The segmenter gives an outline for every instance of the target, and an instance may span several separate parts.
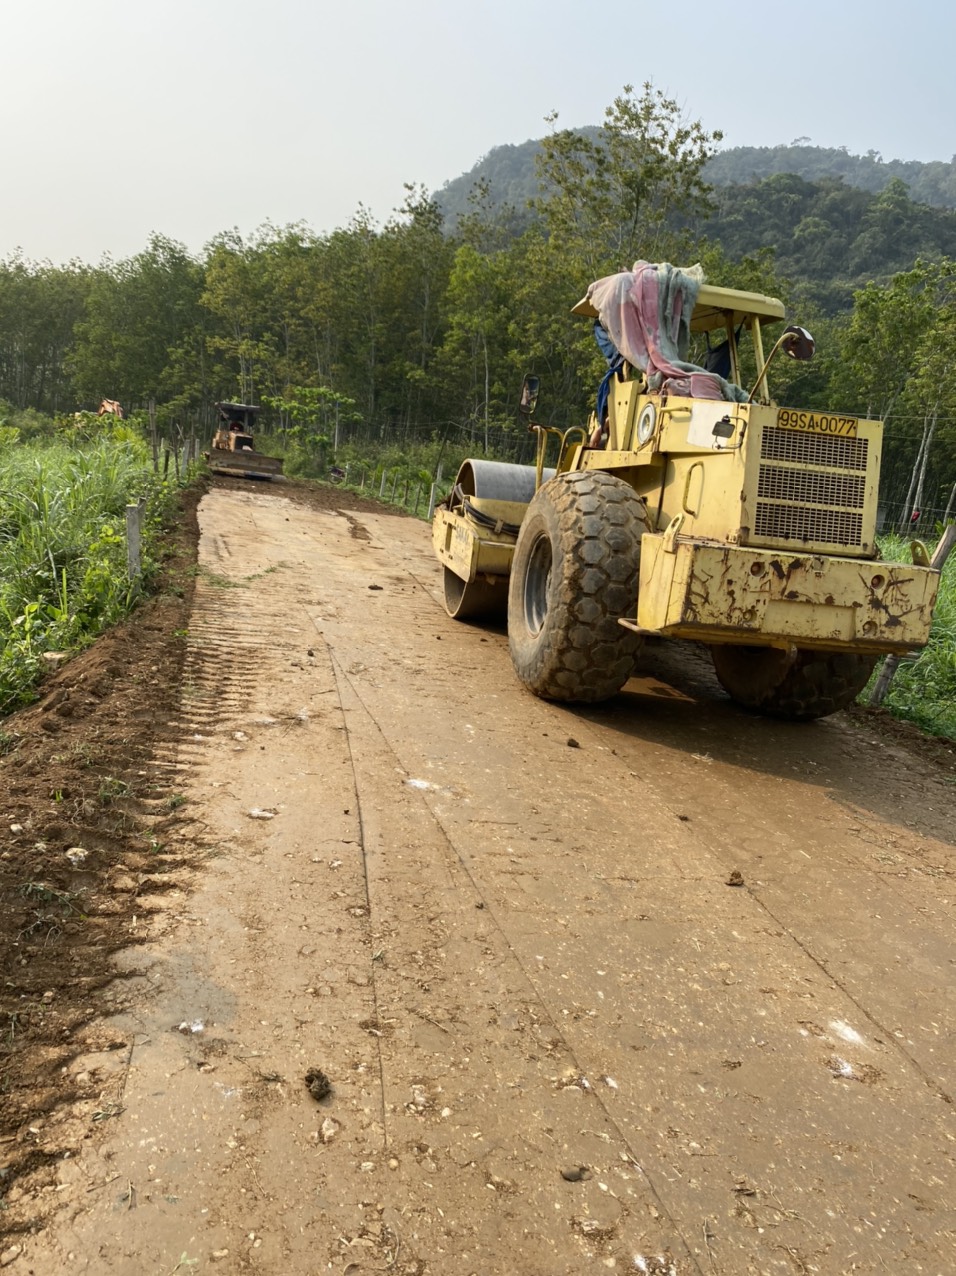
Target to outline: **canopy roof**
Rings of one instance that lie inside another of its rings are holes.
[[[248,405],[236,403],[224,402],[217,402],[215,405],[223,417],[232,418],[236,418],[248,414],[253,417],[259,413],[260,409],[258,405]]]
[[[734,327],[758,317],[764,323],[779,322],[785,317],[785,307],[780,300],[760,294],[703,284],[699,290],[691,322],[691,330],[697,332],[708,331],[726,326],[729,320]],[[572,308],[572,313],[597,319],[598,313],[587,295]]]

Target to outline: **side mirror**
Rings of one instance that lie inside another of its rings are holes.
[[[782,348],[789,357],[802,361],[807,361],[813,358],[815,347],[815,343],[813,337],[807,330],[799,326],[793,325],[786,328],[781,341]]]
[[[540,378],[533,375],[526,375],[523,382],[519,402],[518,409],[522,416],[530,417],[535,412],[540,386]]]

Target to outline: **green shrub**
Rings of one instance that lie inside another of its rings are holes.
[[[81,648],[128,611],[136,594],[128,579],[125,530],[125,505],[147,498],[147,518],[144,530],[143,572],[145,585],[155,571],[155,539],[168,494],[147,463],[147,448],[140,437],[115,424],[92,443],[62,435],[54,441],[0,449],[0,713],[28,700],[44,664],[43,653]]]
[[[922,651],[902,660],[884,702],[885,707],[895,716],[913,722],[930,733],[956,738],[956,555],[951,555],[943,571],[929,644]],[[883,557],[888,561],[909,562],[911,557],[909,543],[898,537],[884,537],[880,541]]]

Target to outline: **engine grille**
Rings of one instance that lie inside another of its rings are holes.
[[[801,471],[777,466],[761,465],[759,474],[758,497],[770,500],[799,501],[815,505],[863,508],[865,494],[865,476],[849,475],[837,472]]]
[[[865,473],[868,464],[869,438],[846,438],[770,427],[766,427],[763,432],[761,455],[762,460],[777,460],[791,462],[805,466],[816,466],[860,471]]]
[[[870,441],[867,437],[847,438],[768,427],[763,429],[753,532],[756,538],[800,544],[812,543],[847,548],[863,547],[866,474],[870,456]]]
[[[857,546],[862,544],[863,513],[817,509],[758,502],[755,521],[756,536],[803,543],[816,542],[846,546]]]

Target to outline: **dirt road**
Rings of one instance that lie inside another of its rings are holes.
[[[131,1047],[85,1057],[70,1066],[101,1098],[97,1135],[57,1166],[50,1223],[0,1254],[12,1273],[168,1274],[191,1271],[418,1276],[559,1276],[608,1270],[692,1274],[956,1271],[954,920],[956,793],[950,775],[846,716],[801,728],[748,717],[729,705],[697,652],[647,651],[640,676],[609,706],[577,712],[536,701],[513,680],[503,630],[455,624],[439,606],[440,579],[424,524],[384,514],[317,512],[289,505],[279,490],[212,490],[200,506],[200,561],[179,710],[166,744],[147,764],[177,793],[178,836],[203,852],[130,920],[130,946],[120,957],[107,1033]],[[314,1098],[303,1079],[313,1069],[326,1074],[332,1092]]]

